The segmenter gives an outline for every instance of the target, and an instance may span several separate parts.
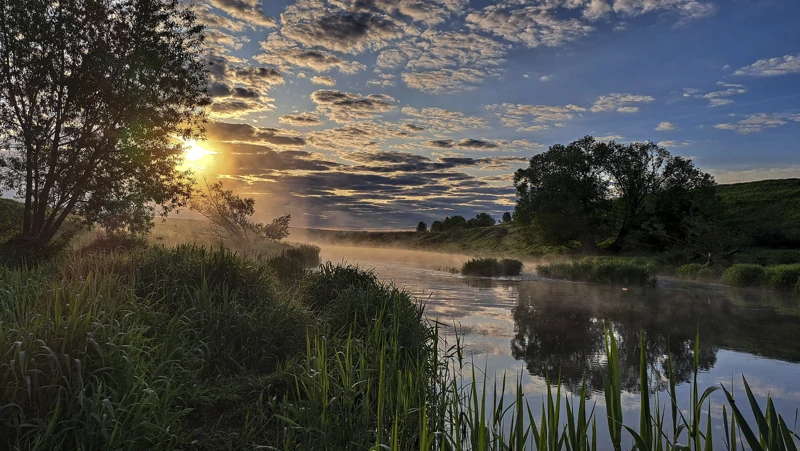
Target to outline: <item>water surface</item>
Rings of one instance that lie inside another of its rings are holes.
[[[764,407],[767,394],[771,395],[777,411],[793,422],[800,403],[800,309],[797,296],[667,280],[661,280],[655,288],[609,286],[538,279],[533,272],[526,272],[521,277],[502,279],[467,278],[441,270],[459,266],[466,256],[406,251],[327,247],[323,245],[323,257],[335,261],[344,261],[374,270],[379,277],[409,291],[426,302],[426,316],[444,323],[456,325],[464,337],[468,359],[494,379],[506,374],[512,386],[516,377],[521,377],[526,397],[534,408],[538,408],[548,374],[553,381],[560,374],[562,389],[570,393],[579,392],[584,377],[591,391],[590,405],[597,402],[598,422],[605,422],[602,392],[602,377],[605,370],[604,324],[610,324],[618,338],[625,424],[638,425],[639,386],[639,332],[643,331],[652,392],[660,392],[662,402],[668,398],[662,391],[668,387],[667,354],[673,355],[679,401],[683,407],[688,404],[695,357],[695,335],[700,328],[698,384],[701,388],[722,383],[730,390],[732,381],[736,395],[744,396],[741,379],[743,373]],[[711,413],[720,435],[723,393],[719,391],[712,395]],[[608,447],[607,437],[601,433],[599,443]],[[509,390],[501,395],[513,400],[513,393]]]

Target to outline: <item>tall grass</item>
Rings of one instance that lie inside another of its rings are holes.
[[[653,285],[657,281],[649,266],[627,259],[607,258],[585,258],[577,261],[566,263],[554,263],[537,266],[537,271],[542,277],[597,283],[618,284]]]

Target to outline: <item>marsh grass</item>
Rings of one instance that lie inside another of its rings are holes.
[[[548,278],[597,283],[614,284],[654,285],[656,281],[650,266],[632,260],[619,258],[597,258],[587,257],[573,262],[563,263],[554,263],[537,266],[537,272],[542,276]]]
[[[463,275],[487,277],[510,276],[516,276],[520,274],[524,264],[519,260],[503,258],[499,260],[495,258],[475,258],[463,263],[460,273]]]

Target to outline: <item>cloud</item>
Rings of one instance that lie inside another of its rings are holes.
[[[678,127],[673,123],[664,121],[664,122],[659,123],[657,127],[654,129],[657,131],[667,131],[674,130]]]
[[[714,107],[721,106],[733,103],[734,101],[728,97],[747,93],[747,89],[745,89],[744,85],[736,84],[730,84],[722,82],[717,82],[717,86],[723,87],[728,89],[711,92],[702,96],[703,99],[709,100],[709,107]]]
[[[518,8],[511,2],[507,2],[511,4],[494,4],[469,14],[466,18],[467,25],[472,29],[500,36],[510,42],[521,43],[528,47],[550,46],[555,47],[587,35],[594,30],[593,26],[584,23],[577,19],[560,19],[546,6],[530,6]]]
[[[449,140],[434,140],[428,141],[428,145],[435,148],[459,148],[473,150],[482,150],[495,149],[499,147],[498,143],[486,140],[482,140],[469,138],[466,138],[459,141]]]
[[[253,59],[263,64],[273,65],[285,70],[296,68],[305,68],[320,72],[326,72],[336,68],[343,73],[352,74],[366,69],[365,65],[359,62],[344,60],[330,53],[320,50],[302,48],[297,44],[282,37],[276,33],[271,33],[267,40],[262,42],[261,46],[264,52],[253,57]]]
[[[210,122],[205,125],[206,137],[207,141],[240,143],[263,144],[269,144],[281,146],[302,146],[307,143],[301,134],[289,130],[259,127],[255,127],[248,124],[239,124],[220,122]]]
[[[705,3],[694,0],[615,0],[613,4],[613,9],[615,13],[633,17],[657,11],[670,11],[677,14],[680,18],[678,25],[687,23],[689,21],[698,19],[713,15],[716,11],[716,6],[711,3]]]
[[[279,118],[279,122],[295,126],[313,126],[322,124],[322,122],[317,114],[313,113],[303,113],[299,114],[285,115]]]
[[[311,78],[311,82],[314,84],[324,85],[329,86],[333,86],[336,84],[335,80],[328,76],[315,76]]]
[[[347,11],[335,8],[326,8],[322,2],[314,0],[300,0],[289,6],[281,16],[281,34],[286,37],[307,47],[317,46],[339,52],[356,54],[369,50],[376,50],[386,46],[391,41],[401,38],[404,34],[404,30],[383,14],[364,11]]]
[[[467,116],[460,112],[452,111],[439,108],[428,108],[416,109],[412,107],[403,107],[401,111],[404,115],[413,117],[427,129],[433,132],[447,132],[471,130],[483,128],[488,125],[486,119],[478,116]]]
[[[262,9],[260,0],[207,0],[212,6],[221,10],[232,17],[240,20],[253,27],[274,27],[276,24],[274,20],[266,15]]]
[[[365,149],[376,148],[389,139],[396,138],[408,138],[413,136],[416,132],[403,125],[399,125],[388,123],[381,123],[369,121],[364,121],[346,125],[342,127],[323,130],[318,132],[311,132],[306,135],[309,144],[320,149],[332,150],[353,149]]]
[[[616,93],[611,94],[599,97],[594,103],[591,108],[591,112],[598,112],[615,111],[623,113],[632,113],[637,112],[639,108],[637,104],[653,102],[654,98],[650,96]]]
[[[546,75],[541,77],[538,79],[542,82],[548,82],[552,80],[552,76],[550,75]]]
[[[311,99],[317,106],[317,111],[328,116],[331,120],[342,123],[351,122],[355,120],[366,119],[391,111],[397,108],[397,101],[390,96],[379,94],[371,94],[364,97],[358,94],[353,94],[335,90],[318,90],[311,94]]]
[[[800,73],[800,52],[798,54],[759,60],[752,64],[736,70],[733,75],[748,76],[776,76],[796,73]]]
[[[209,94],[212,98],[212,104],[206,109],[212,117],[221,118],[241,117],[253,113],[274,110],[273,99],[266,94],[275,85],[285,83],[282,74],[277,70],[270,68],[233,64],[223,57],[208,57],[210,76]]]
[[[209,114],[212,118],[237,118],[245,116],[249,114],[263,111],[273,109],[273,105],[265,105],[254,101],[226,98],[222,100],[214,100],[210,106],[206,107]]]
[[[391,69],[402,67],[406,68],[401,77],[408,87],[428,92],[441,92],[452,93],[472,90],[487,78],[499,76],[501,72],[495,68],[505,62],[504,57],[509,46],[495,41],[489,38],[472,33],[456,32],[439,32],[428,30],[420,35],[419,39],[399,44],[394,48],[388,49],[380,54],[376,63],[378,67]]]
[[[664,140],[657,143],[658,146],[666,148],[679,148],[686,147],[692,144],[693,142],[689,140],[680,141],[674,140]]]
[[[795,114],[783,113],[761,113],[759,114],[752,114],[741,120],[734,123],[723,123],[715,125],[714,128],[725,130],[732,130],[742,134],[756,133],[768,128],[775,128],[786,124],[790,122],[800,122],[800,113]]]
[[[572,119],[577,115],[587,110],[585,108],[572,104],[560,106],[542,105],[530,105],[505,103],[486,105],[484,108],[498,115],[502,124],[508,127],[514,127],[518,131],[533,131],[547,129],[551,125],[558,125]]]

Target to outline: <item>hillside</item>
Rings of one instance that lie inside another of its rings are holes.
[[[770,237],[761,235],[776,235],[781,234],[789,241],[795,240],[800,245],[800,179],[790,179],[768,180],[753,182],[724,185],[719,185],[717,189],[724,202],[726,214],[725,223],[728,229],[739,234],[743,244],[766,244],[757,241]],[[757,242],[752,242],[754,237]]]

